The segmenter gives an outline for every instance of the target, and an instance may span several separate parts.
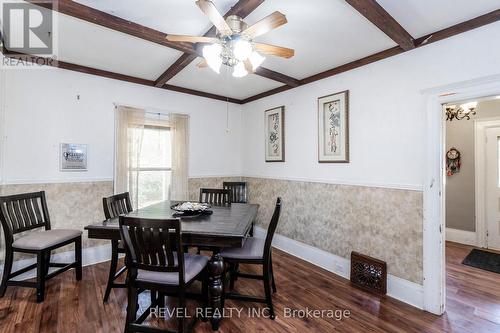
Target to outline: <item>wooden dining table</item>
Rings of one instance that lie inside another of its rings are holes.
[[[228,206],[212,206],[212,215],[203,215],[193,218],[181,218],[182,239],[185,246],[209,247],[213,253],[208,265],[209,276],[208,280],[209,290],[209,304],[211,315],[212,330],[218,330],[222,314],[223,281],[222,276],[224,269],[224,263],[220,251],[224,248],[235,248],[242,247],[249,234],[258,211],[259,205],[255,204],[248,204],[234,203]],[[165,201],[136,210],[126,215],[132,217],[158,219],[166,219],[175,218],[175,212],[170,208],[180,201]],[[120,239],[118,223],[118,218],[113,218],[98,223],[86,226],[89,238],[115,241]]]

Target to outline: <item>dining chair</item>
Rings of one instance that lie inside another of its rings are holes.
[[[126,266],[122,267],[117,271],[119,253],[125,253],[125,250],[121,241],[117,240],[111,240],[112,249],[110,267],[106,289],[103,301],[107,303],[112,288],[122,288],[127,287],[123,284],[115,283],[115,280],[126,271]],[[105,217],[107,220],[113,218],[120,216],[118,215],[126,214],[133,211],[128,191],[123,193],[117,194],[109,197],[103,198],[103,208]]]
[[[224,281],[227,282],[227,272],[229,276],[230,283],[229,287],[230,291],[224,294],[225,298],[256,302],[266,303],[269,310],[269,317],[275,320],[275,315],[272,300],[271,287],[274,294],[276,291],[276,286],[273,272],[272,261],[272,241],[280,216],[282,201],[278,196],[273,214],[268,228],[266,238],[262,239],[253,237],[247,238],[242,248],[230,248],[221,250],[221,254],[227,266],[224,276]],[[231,291],[234,289],[234,282],[237,277],[262,280],[264,285],[265,298],[255,296],[239,294]],[[244,264],[249,264],[262,265],[264,274],[260,275],[241,273],[237,268],[239,263]]]
[[[230,199],[231,203],[248,203],[247,184],[246,182],[223,182],[223,189],[227,189],[230,190]],[[252,222],[251,228],[250,228],[249,232],[249,236],[253,236],[254,223]]]
[[[230,197],[231,193],[229,189],[220,189],[204,188],[200,188],[199,202],[203,203],[207,203],[213,206],[228,206],[231,204]],[[206,246],[202,247],[197,247],[197,254],[200,254],[202,250],[209,251],[213,251],[214,249]]]
[[[141,325],[150,313],[150,309],[165,306],[165,295],[176,295],[179,300],[177,309],[181,309],[181,312],[186,309],[186,289],[196,280],[202,280],[202,297],[205,307],[208,301],[207,270],[208,257],[201,255],[183,253],[181,224],[180,219],[146,219],[121,215],[119,219],[119,226],[121,237],[123,241],[127,256],[126,264],[128,268],[127,278],[128,298],[125,332],[166,332],[149,326]],[[156,294],[160,296],[153,298],[150,307],[137,319],[138,301],[138,293],[143,290],[150,290],[152,294]],[[186,332],[185,318],[189,314],[180,312],[177,332]],[[196,315],[187,331],[191,330],[197,320]]]
[[[223,189],[226,189],[230,190],[230,199],[231,203],[247,203],[247,183],[245,182],[223,182]]]
[[[16,286],[36,288],[37,302],[43,302],[45,295],[45,282],[55,276],[71,268],[75,268],[75,274],[78,281],[82,279],[82,231],[67,229],[52,229],[47,206],[45,192],[26,193],[0,197],[0,220],[4,234],[6,246],[5,261],[2,280],[0,286],[0,298],[4,296],[8,286]],[[50,262],[51,251],[71,243],[75,243],[75,261],[71,263],[54,263]],[[36,263],[12,272],[13,257],[16,252],[32,254],[36,254]],[[36,281],[15,281],[10,279],[36,268],[37,270]],[[40,228],[44,229],[37,232],[27,232]],[[49,273],[51,267],[59,268]]]
[[[208,203],[214,206],[227,206],[231,204],[230,197],[230,190],[226,189],[218,189],[204,188],[200,188],[199,202]]]

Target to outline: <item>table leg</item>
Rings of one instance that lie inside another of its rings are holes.
[[[211,311],[212,315],[211,321],[213,331],[218,330],[220,322],[222,315],[222,296],[223,288],[221,276],[222,276],[224,265],[223,259],[218,250],[214,252],[211,259],[208,265],[209,277],[208,281],[209,285],[209,307]]]

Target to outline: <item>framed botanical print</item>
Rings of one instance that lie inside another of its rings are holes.
[[[318,98],[318,161],[321,163],[349,163],[349,125],[348,121],[349,101],[349,90],[338,93]]]
[[[284,113],[285,107],[281,106],[276,108],[265,111],[265,158],[266,162],[285,162],[284,137]]]

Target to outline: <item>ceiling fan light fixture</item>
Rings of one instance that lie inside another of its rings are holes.
[[[250,42],[244,39],[239,39],[234,43],[233,52],[235,58],[240,61],[243,61],[249,58],[252,53],[252,46]]]
[[[222,47],[219,43],[215,43],[213,44],[204,46],[202,53],[209,67],[213,70],[218,74],[220,73],[220,69],[222,64],[221,51],[222,53]]]
[[[266,58],[259,54],[258,52],[254,51],[253,51],[250,56],[249,59],[252,65],[252,67],[254,71],[263,63]]]
[[[248,71],[246,70],[243,62],[237,62],[239,63],[234,66],[233,74],[232,72],[233,77],[237,77],[237,78],[246,76],[248,73]]]

